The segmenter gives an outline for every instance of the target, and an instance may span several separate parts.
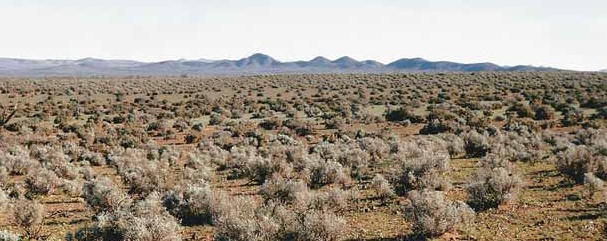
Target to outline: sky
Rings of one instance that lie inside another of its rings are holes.
[[[303,1],[279,0],[112,0],[0,0],[0,57],[44,59],[76,59],[88,57],[111,59],[129,59],[149,62],[174,59],[238,59],[256,53],[265,53],[281,61],[306,60],[319,56],[335,59],[346,55],[359,60],[373,59],[386,63],[402,58],[419,57],[430,60],[446,60],[466,63],[491,62],[501,65],[527,64],[577,70],[607,70],[607,0],[513,0],[507,1],[485,0],[372,0],[307,0]]]

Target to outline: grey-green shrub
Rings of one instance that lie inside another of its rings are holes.
[[[129,241],[139,241],[156,240],[177,241],[181,241],[181,228],[177,220],[167,212],[161,204],[161,200],[158,194],[152,193],[147,198],[136,203],[130,207],[108,212],[102,212],[96,216],[96,220],[92,226],[79,229],[74,233],[68,233],[65,240],[90,241],[106,240]]]
[[[499,205],[505,203],[514,199],[522,186],[523,182],[517,174],[502,167],[496,168],[481,168],[476,171],[466,188],[469,198],[468,203],[477,210],[485,210],[491,208],[495,208]]]
[[[107,212],[114,212],[130,206],[132,200],[128,195],[117,186],[113,184],[111,180],[105,177],[101,177],[96,179],[84,182],[82,189],[82,196],[85,200],[88,206],[93,209],[96,213]]]
[[[413,229],[415,234],[425,237],[436,237],[454,229],[458,225],[468,222],[474,218],[474,211],[467,205],[460,201],[448,201],[440,191],[423,190],[421,191],[412,191],[409,193],[410,205],[406,207],[406,217],[413,222]]]
[[[279,175],[274,175],[273,177],[267,180],[260,188],[259,194],[263,197],[265,202],[270,202],[270,201],[289,204],[295,203],[302,195],[306,195],[306,192],[310,191],[306,184],[303,181],[297,180],[286,179]]]
[[[28,174],[24,182],[27,189],[29,195],[45,195],[53,192],[59,184],[60,178],[53,172],[45,168],[40,168],[35,170],[31,170]]]
[[[607,161],[604,156],[596,155],[588,146],[577,146],[571,145],[565,151],[557,153],[556,164],[558,170],[578,183],[583,183],[585,173],[593,173],[605,176],[607,167]]]
[[[0,189],[6,186],[8,178],[8,173],[7,169],[3,166],[0,165]]]
[[[3,230],[1,230],[0,233],[0,241],[18,241],[22,240],[20,236],[17,234],[13,233],[9,231]]]
[[[172,191],[163,197],[163,204],[172,215],[181,220],[181,223],[186,225],[207,224],[212,224],[212,217],[214,213],[213,207],[214,203],[214,196],[208,185],[191,185],[181,189]]]
[[[591,198],[597,193],[601,194],[604,200],[607,196],[607,185],[606,185],[604,180],[596,176],[592,173],[587,173],[585,174],[584,183],[589,193],[588,197]]]
[[[295,226],[295,232],[293,232],[297,238],[296,240],[307,240],[311,241],[318,240],[334,241],[340,239],[346,227],[346,222],[344,220],[333,213],[325,210],[315,211],[307,213],[300,220],[300,225]],[[289,235],[279,237],[284,240],[289,238]]]
[[[215,208],[216,212],[213,218],[213,223],[216,227],[215,240],[231,240],[235,241],[256,240],[268,241],[273,240],[338,240],[346,227],[345,221],[330,210],[333,202],[337,199],[334,193],[323,193],[305,192],[304,196],[294,204],[289,205],[278,202],[257,203],[250,198],[240,196],[230,197],[219,193]]]
[[[162,160],[158,159],[148,160],[145,151],[138,149],[117,150],[117,153],[110,155],[111,164],[115,165],[119,174],[122,178],[124,183],[129,187],[129,193],[146,195],[156,191],[163,191],[167,190],[168,180],[171,174],[170,163],[166,160]]]
[[[371,186],[378,198],[382,199],[386,199],[391,197],[395,194],[393,189],[388,180],[384,178],[381,174],[376,174],[372,180],[371,182]]]
[[[10,203],[10,200],[8,195],[4,190],[0,189],[0,213],[5,213]]]
[[[323,186],[335,183],[341,185],[346,186],[350,185],[352,181],[350,176],[350,172],[349,168],[345,167],[339,163],[334,161],[326,161],[319,159],[314,158],[315,161],[309,163],[309,183],[311,187],[315,188],[319,188]]]
[[[488,137],[473,130],[464,135],[464,148],[468,157],[483,157],[490,149],[490,144],[488,140]]]
[[[218,212],[213,218],[213,223],[216,227],[214,235],[215,240],[235,241],[256,240],[270,240],[278,227],[267,218],[263,218],[263,215],[256,212],[256,209],[260,206],[247,197],[231,197],[229,203],[218,202]]]
[[[449,169],[450,160],[449,155],[445,152],[430,151],[422,150],[421,152],[413,157],[400,156],[398,161],[400,166],[393,169],[391,179],[396,192],[400,195],[404,195],[413,190],[429,189],[444,190],[450,188],[450,183],[443,174]]]
[[[34,240],[40,237],[41,233],[44,223],[43,223],[46,213],[44,206],[37,201],[33,200],[23,199],[16,199],[12,201],[10,206],[12,215],[11,220],[13,224],[17,226],[21,229],[25,231],[25,237]]]
[[[36,169],[40,167],[40,163],[30,157],[30,152],[25,147],[18,145],[14,145],[6,149],[6,151],[0,149],[0,164],[5,167],[10,174],[14,174],[23,175],[27,174],[31,170]]]

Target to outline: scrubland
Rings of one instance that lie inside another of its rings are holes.
[[[0,79],[0,240],[428,240],[600,240],[606,238],[607,164],[607,74],[562,72],[488,73],[289,75],[207,78],[171,77]]]

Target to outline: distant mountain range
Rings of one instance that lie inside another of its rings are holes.
[[[181,75],[196,75],[209,76],[232,75],[274,74],[289,73],[384,73],[407,72],[465,72],[488,71],[557,71],[558,69],[546,67],[538,67],[523,65],[511,67],[498,65],[491,63],[478,63],[466,64],[443,61],[434,62],[419,58],[403,58],[388,64],[384,64],[373,60],[359,61],[346,56],[332,61],[323,57],[317,57],[309,61],[281,62],[267,55],[258,53],[251,56],[237,60],[209,60],[205,59],[191,60],[172,60],[157,62],[142,62],[130,60],[109,60],[90,58],[75,60],[40,60],[0,58],[0,76],[25,77],[60,76],[122,76],[133,75],[156,76]]]

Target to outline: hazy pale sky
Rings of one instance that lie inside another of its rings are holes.
[[[607,0],[513,0],[507,1],[485,0],[453,1],[441,0],[307,0],[303,1],[275,0],[246,1],[242,0],[107,0],[100,1],[74,0],[0,0],[0,56],[5,57],[46,59],[72,59],[88,57],[150,61],[185,58],[236,59],[259,52],[268,54],[281,61],[308,60],[320,54],[331,59],[347,55],[359,60],[372,59],[387,63],[403,57],[420,57],[431,60],[448,60],[460,62],[492,62],[502,65],[528,64],[580,70],[595,70],[607,68]]]

